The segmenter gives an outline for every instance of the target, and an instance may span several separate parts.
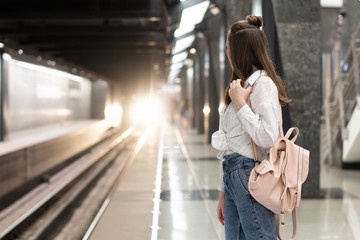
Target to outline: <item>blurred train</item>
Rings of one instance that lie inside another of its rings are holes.
[[[141,98],[134,95],[125,95],[120,83],[115,84],[108,80],[99,79],[93,75],[90,79],[88,74],[74,74],[82,71],[72,71],[52,62],[47,63],[32,56],[20,55],[16,52],[10,51],[5,52],[0,49],[0,108],[0,210],[8,205],[37,184],[45,180],[58,169],[70,162],[73,158],[106,138],[110,132],[123,130],[131,126],[135,125],[141,128],[152,126],[161,114],[160,105],[155,93],[149,97],[144,93]]]
[[[11,52],[1,52],[0,59],[0,145],[0,210],[15,200],[34,186],[41,182],[74,157],[105,138],[112,126],[121,125],[122,107],[113,108],[109,92],[109,83],[101,79],[92,79],[64,71],[61,66],[55,66],[55,62],[50,62],[50,66],[46,66],[46,62],[38,65],[36,57],[24,56]]]
[[[3,130],[5,137],[10,135],[15,132],[26,129],[39,127],[49,124],[62,123],[69,121],[88,119],[99,119],[104,118],[104,112],[106,101],[106,95],[108,88],[107,82],[102,80],[92,80],[52,68],[21,61],[15,59],[7,53],[4,53],[2,57],[2,86],[3,122]]]

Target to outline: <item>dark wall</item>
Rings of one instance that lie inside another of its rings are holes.
[[[289,104],[291,121],[292,125],[300,128],[300,134],[297,140],[297,144],[309,150],[310,150],[310,170],[308,178],[303,187],[304,192],[302,196],[315,197],[319,195],[320,179],[319,180],[320,168],[320,120],[322,105],[322,89],[321,66],[321,42],[320,35],[321,31],[320,10],[320,1],[306,0],[299,1],[273,0],[274,13],[281,60],[283,64],[284,78],[286,83],[288,96],[293,102]]]

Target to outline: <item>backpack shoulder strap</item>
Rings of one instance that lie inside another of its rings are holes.
[[[293,127],[289,129],[286,134],[285,137],[286,138],[293,142],[295,142],[299,134],[299,129],[297,127]],[[289,138],[294,130],[296,131],[296,135],[290,140]]]
[[[293,229],[293,233],[291,237],[291,240],[294,240],[297,232],[297,217],[296,206],[293,210],[292,215]]]
[[[257,154],[257,149],[256,145],[251,137],[250,138],[252,148],[253,158],[254,156],[254,161],[257,162],[259,161]]]
[[[293,228],[293,232],[290,240],[294,240],[297,232],[297,218],[296,207],[295,207],[292,212],[292,218]],[[276,224],[276,228],[277,236],[279,240],[282,240],[280,233],[280,215],[276,214],[275,217]]]

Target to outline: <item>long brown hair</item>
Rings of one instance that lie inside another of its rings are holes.
[[[227,46],[229,49],[229,59],[232,70],[232,75],[230,80],[230,84],[233,80],[238,79],[246,80],[253,72],[253,65],[260,70],[265,70],[267,74],[275,84],[278,90],[279,99],[281,106],[284,106],[291,101],[287,96],[284,83],[281,78],[276,72],[274,65],[269,56],[266,45],[266,41],[265,34],[259,29],[262,25],[262,18],[258,16],[250,15],[244,20],[235,22],[228,31]],[[225,95],[225,101],[226,105],[230,105],[231,99],[228,93],[229,87],[228,85]]]

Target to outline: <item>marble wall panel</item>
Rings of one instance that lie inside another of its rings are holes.
[[[308,178],[303,188],[303,196],[308,197],[315,197],[319,195],[319,188],[320,160],[319,156],[320,146],[320,119],[322,106],[321,59],[321,44],[320,35],[321,31],[320,14],[320,1],[307,0],[295,1],[273,0],[275,17],[281,56],[284,72],[284,78],[286,83],[288,96],[294,101],[289,105],[291,121],[293,126],[299,127],[301,133],[296,143],[311,151],[310,170]]]

